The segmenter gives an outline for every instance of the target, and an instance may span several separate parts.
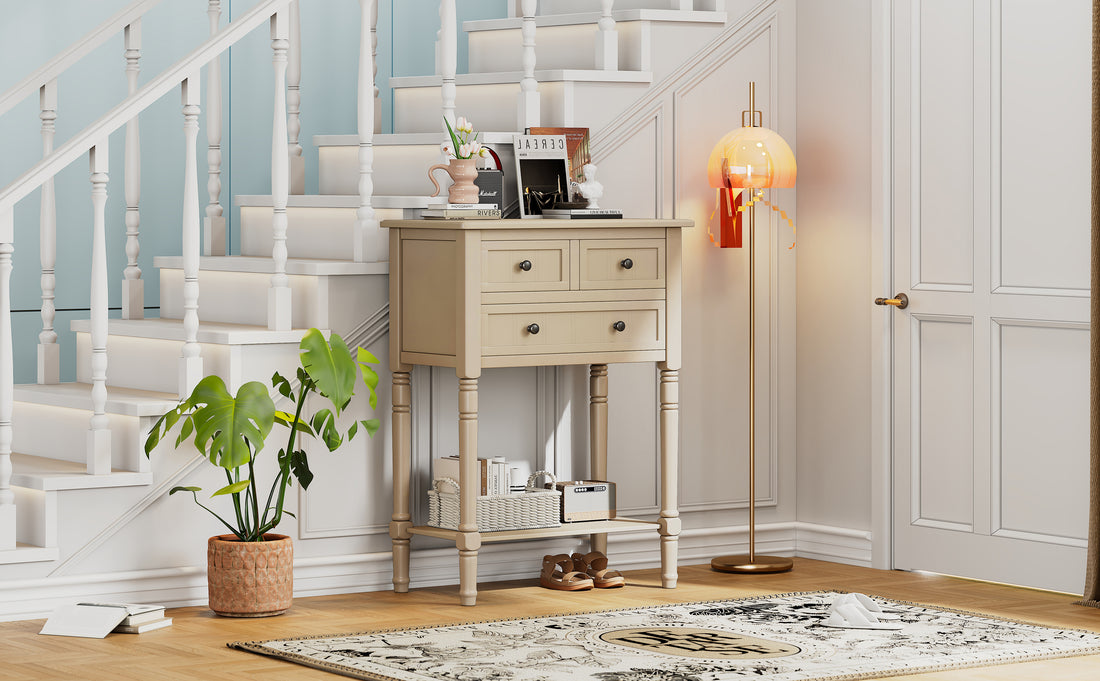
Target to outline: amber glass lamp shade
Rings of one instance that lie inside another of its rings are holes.
[[[726,134],[713,148],[708,164],[708,181],[711,186],[744,189],[785,188],[794,186],[797,173],[797,167],[794,155],[789,146],[778,133],[763,127],[741,127]]]

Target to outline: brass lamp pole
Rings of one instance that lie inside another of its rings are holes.
[[[755,549],[755,421],[756,417],[755,398],[755,255],[754,247],[755,217],[754,196],[744,205],[747,216],[748,283],[749,315],[748,331],[749,379],[748,383],[749,399],[748,448],[749,468],[749,534],[748,553],[712,558],[711,567],[716,571],[732,573],[776,573],[793,569],[793,560],[789,558],[757,555]],[[755,83],[749,83],[749,109],[742,112],[742,128],[762,128],[762,112],[755,110]],[[754,186],[750,178],[747,183],[749,192],[755,192],[766,185]],[[733,173],[738,165],[733,162],[730,166]],[[748,165],[748,175],[753,173],[752,167]],[[759,115],[761,124],[755,123]],[[748,125],[744,124],[748,113]]]

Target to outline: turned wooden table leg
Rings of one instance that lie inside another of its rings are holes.
[[[675,588],[677,583],[677,550],[681,524],[679,517],[677,493],[678,489],[677,475],[678,467],[678,370],[668,368],[667,364],[663,362],[658,364],[660,371],[659,398],[660,402],[660,423],[661,507],[659,525],[661,556],[661,575],[663,588]]]
[[[590,368],[590,465],[592,480],[607,481],[608,406],[607,402],[608,388],[608,369],[606,364],[593,364]],[[607,534],[590,534],[590,549],[607,555]]]
[[[458,529],[460,533],[455,542],[459,551],[460,603],[466,606],[475,606],[477,593],[477,556],[481,541],[476,514],[476,503],[480,490],[480,475],[477,465],[478,443],[478,379],[459,377],[459,447],[460,469],[460,520]]]
[[[393,583],[395,592],[404,593],[409,589],[410,546],[412,525],[409,505],[411,466],[411,388],[410,371],[392,372],[392,445],[393,513],[390,525],[390,534],[393,546]]]

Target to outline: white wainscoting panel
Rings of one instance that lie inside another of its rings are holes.
[[[1000,163],[994,163],[994,191],[1000,193],[1000,248],[994,250],[994,285],[1049,295],[1089,295],[1089,251],[1079,245],[1088,243],[1090,224],[1090,174],[1088,153],[1066,153],[1077,150],[1090,138],[1091,65],[1084,59],[1065,59],[1065,45],[1089,45],[1092,27],[1080,17],[1089,15],[1089,0],[1062,0],[1038,4],[1028,0],[1000,0],[993,2],[995,49],[993,69],[1000,72],[1000,97],[992,99],[995,109],[999,106],[1000,139],[994,140],[994,149],[1000,150]]]
[[[912,480],[914,487],[912,515],[914,525],[971,531],[974,523],[973,384],[973,322],[966,318],[914,316],[912,398],[913,411]]]
[[[994,449],[992,458],[994,489],[993,534],[1084,546],[1088,532],[1088,459],[1080,454],[1088,450],[1089,376],[1080,369],[1089,363],[1089,333],[1087,324],[1030,323],[1010,320],[994,321],[993,376]]]
[[[920,20],[914,23],[914,59],[919,59],[920,69],[913,79],[914,102],[919,102],[913,113],[913,180],[916,184],[913,223],[921,227],[912,231],[912,264],[913,288],[929,288],[939,290],[970,290],[974,282],[973,260],[974,250],[974,158],[973,149],[974,103],[966,94],[974,90],[974,57],[968,41],[974,30],[973,0],[914,2]]]

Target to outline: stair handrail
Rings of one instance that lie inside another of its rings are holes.
[[[16,85],[0,95],[0,115],[4,114],[28,96],[55,80],[71,66],[122,30],[142,17],[163,0],[137,0],[112,16],[68,47]]]
[[[266,21],[279,10],[287,7],[292,0],[266,0],[234,20],[219,32],[202,43],[199,47],[170,67],[77,134],[0,191],[0,242],[11,242],[10,225],[5,223],[5,213],[10,213],[15,204],[86,152],[90,150],[166,94],[195,74],[204,66]]]

